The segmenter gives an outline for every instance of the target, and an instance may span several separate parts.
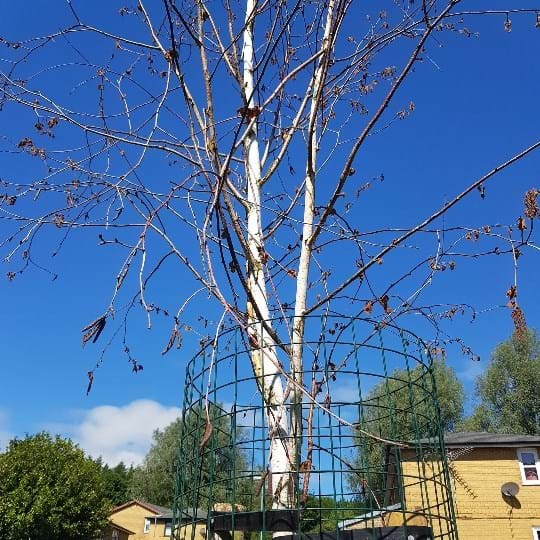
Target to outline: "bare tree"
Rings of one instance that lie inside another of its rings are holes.
[[[308,1],[254,0],[205,3],[198,0],[147,0],[93,14],[85,3],[67,0],[63,29],[42,36],[20,39],[14,29],[4,29],[4,54],[0,76],[2,114],[18,114],[25,129],[33,123],[33,132],[14,140],[8,124],[3,124],[3,149],[12,159],[29,164],[21,180],[2,180],[0,215],[5,227],[1,245],[10,280],[36,261],[32,249],[50,227],[60,235],[59,248],[78,229],[97,228],[100,245],[114,245],[126,254],[115,278],[110,302],[103,314],[84,329],[83,342],[96,341],[118,308],[118,298],[128,283],[132,294],[121,321],[125,325],[133,307],[141,306],[149,325],[162,309],[148,298],[149,283],[157,279],[164,262],[174,258],[194,279],[175,315],[166,352],[179,344],[184,311],[198,293],[210,294],[224,311],[213,332],[230,323],[242,326],[251,348],[251,361],[266,407],[275,508],[291,506],[291,473],[299,463],[306,423],[302,418],[302,403],[329,409],[330,395],[320,402],[321,384],[303,380],[306,321],[315,314],[371,315],[378,324],[398,324],[403,315],[420,314],[436,329],[434,347],[442,347],[446,338],[438,322],[470,307],[462,305],[422,305],[422,291],[445,269],[454,270],[456,258],[507,253],[515,263],[524,247],[532,245],[532,223],[539,215],[536,189],[527,192],[527,210],[515,227],[464,225],[445,230],[440,218],[468,195],[483,196],[486,184],[500,172],[540,147],[537,140],[466,186],[435,212],[419,212],[416,226],[365,230],[360,229],[362,184],[358,156],[368,138],[413,113],[414,103],[403,104],[398,91],[436,42],[471,32],[464,23],[483,14],[511,29],[511,16],[538,18],[535,10],[509,1],[509,10],[460,10],[458,0],[400,0],[373,7],[347,0]],[[383,287],[369,279],[389,253],[400,249],[414,253]],[[508,293],[517,328],[524,327],[523,315],[516,301],[517,280]],[[272,323],[277,316],[292,321],[284,333]],[[487,239],[480,249],[470,245],[479,236]],[[331,260],[339,253],[339,267]]]

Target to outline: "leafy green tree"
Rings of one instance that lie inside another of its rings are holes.
[[[162,431],[156,430],[153,435],[153,443],[141,466],[134,469],[130,491],[131,495],[163,506],[172,506],[174,497],[177,472],[177,463],[180,447],[181,434],[183,433],[183,446],[182,451],[184,459],[191,459],[199,454],[198,449],[205,431],[206,414],[202,409],[193,411],[184,419],[177,419]],[[234,466],[241,477],[241,471],[246,469],[244,456],[230,441],[231,428],[229,416],[218,406],[210,404],[209,411],[212,422],[212,435],[215,439],[213,444],[217,448],[216,452],[203,452],[202,461],[191,467],[182,467],[184,473],[191,477],[184,478],[184,482],[195,485],[200,481],[194,477],[199,475],[202,488],[201,495],[207,497],[204,486],[213,485],[212,499],[216,502],[228,500],[226,485],[232,486],[229,480],[231,470]],[[236,479],[236,486],[247,494],[253,492],[253,479]],[[246,502],[241,498],[237,492],[237,502]],[[215,463],[209,462],[211,454]],[[237,435],[241,437],[241,430],[237,430]],[[209,482],[212,474],[213,481]]]
[[[530,330],[524,333],[516,333],[508,340],[500,344],[495,350],[485,372],[477,378],[476,393],[480,402],[471,415],[458,426],[460,430],[537,435],[540,435],[540,401],[539,397],[540,379],[540,341],[536,333]]]
[[[123,504],[131,499],[130,488],[134,471],[133,465],[128,468],[123,462],[121,462],[114,467],[109,467],[106,463],[102,468],[103,482],[104,480],[106,497],[114,507]]]
[[[87,540],[97,538],[107,521],[109,504],[105,496],[105,488],[99,464],[89,458],[71,441],[58,437],[52,438],[47,432],[10,441],[7,449],[0,457],[0,525],[1,537],[5,540]]]
[[[163,430],[156,430],[153,435],[153,443],[141,466],[134,469],[129,490],[132,497],[148,501],[158,505],[171,506],[174,494],[174,485],[176,470],[176,462],[178,453],[182,423],[181,419],[177,419]]]
[[[418,436],[423,437],[429,436],[437,427],[433,421],[434,416],[432,395],[433,387],[429,378],[425,377],[422,366],[418,366],[408,372],[404,370],[395,370],[389,377],[372,388],[365,400],[366,405],[359,420],[363,427],[372,433],[388,439],[399,440],[411,440]],[[364,500],[371,499],[375,508],[382,503],[385,474],[384,446],[370,438],[358,438],[358,452],[355,458],[355,467],[365,471],[364,476],[350,475],[349,484]],[[464,391],[463,386],[452,369],[441,359],[434,359],[433,364],[433,373],[439,406],[440,420],[445,431],[452,431],[462,418],[464,402]]]

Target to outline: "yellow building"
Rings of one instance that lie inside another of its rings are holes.
[[[540,540],[540,436],[506,435],[471,432],[447,434],[445,440],[459,540],[497,539],[504,540]],[[423,492],[430,483],[409,482],[408,478],[418,479],[419,461],[416,456],[403,450],[401,462],[406,511],[411,512],[425,507],[426,501],[430,499],[430,493]],[[424,461],[422,465],[426,479],[436,477],[440,470],[440,463]],[[438,535],[437,527],[434,523],[434,535]]]
[[[137,500],[132,500],[113,509],[109,517],[109,524],[103,535],[103,540],[170,540],[173,517],[172,511],[168,508]],[[188,539],[192,539],[192,524],[195,523],[195,539],[200,540],[206,537],[206,514],[199,512],[196,517],[186,516],[179,530],[179,537]]]
[[[117,525],[131,532],[128,537],[128,540],[141,540],[168,539],[170,536],[170,529],[172,521],[172,517],[170,509],[135,499],[113,509],[108,519],[112,525]]]

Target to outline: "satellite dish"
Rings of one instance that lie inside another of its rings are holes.
[[[504,496],[511,497],[515,497],[519,491],[519,485],[513,482],[509,482],[504,484],[501,487],[501,492]]]

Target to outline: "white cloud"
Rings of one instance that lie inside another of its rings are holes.
[[[151,445],[153,432],[157,429],[163,429],[180,416],[180,408],[164,406],[156,401],[141,399],[120,407],[105,405],[96,407],[87,411],[82,411],[80,421],[73,425],[63,425],[62,429],[92,457],[97,458],[101,456],[104,462],[113,466],[122,461],[127,464],[140,464]]]

